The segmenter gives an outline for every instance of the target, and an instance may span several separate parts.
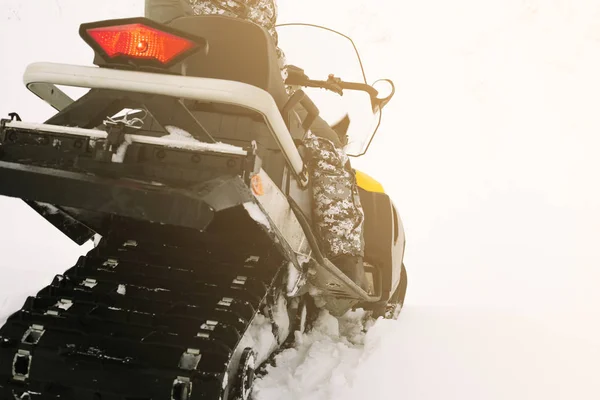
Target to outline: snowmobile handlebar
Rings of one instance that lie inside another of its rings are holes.
[[[373,110],[374,112],[382,109],[389,101],[395,93],[395,88],[393,82],[388,79],[383,79],[376,82],[388,82],[388,86],[389,94],[382,95],[374,86],[366,83],[354,82],[348,82],[344,81],[340,78],[330,74],[327,80],[313,80],[308,77],[301,68],[292,65],[288,65],[287,70],[288,76],[285,82],[287,85],[320,88],[329,90],[342,96],[345,90],[365,91],[370,96]]]
[[[352,90],[363,91],[369,94],[371,98],[376,98],[379,94],[377,90],[371,86],[367,84],[363,83],[351,82],[346,82],[332,75],[330,75],[327,81],[317,80],[306,80],[302,86],[311,87],[321,88],[332,91],[338,94],[343,95],[343,90]]]
[[[379,93],[374,87],[365,83],[351,82],[346,82],[332,74],[330,74],[327,80],[312,80],[306,75],[302,69],[291,65],[287,67],[288,77],[286,80],[286,84],[291,85],[309,87],[321,88],[332,91],[342,96],[344,90],[354,90],[363,91],[369,94],[371,98],[375,99],[378,97]]]

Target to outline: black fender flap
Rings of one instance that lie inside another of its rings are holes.
[[[49,222],[78,245],[82,245],[95,236],[96,232],[87,226],[71,216],[68,212],[60,208],[47,203],[38,202],[25,200],[24,202]]]

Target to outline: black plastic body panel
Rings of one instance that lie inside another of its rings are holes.
[[[82,245],[95,235],[96,231],[83,224],[80,220],[76,219],[68,213],[62,209],[46,203],[25,200],[28,205],[49,222],[77,244]]]
[[[122,216],[151,222],[191,227],[202,230],[212,221],[213,213],[210,207],[202,200],[203,196],[197,196],[187,191],[153,186],[152,184],[123,179],[119,180],[90,176],[80,173],[62,171],[41,167],[23,167],[19,164],[0,162],[0,194],[4,195],[80,209],[98,211],[105,214]]]
[[[398,286],[400,279],[404,253],[405,241],[404,229],[393,204],[389,196],[383,193],[377,193],[359,189],[360,197],[365,215],[364,235],[365,243],[365,261],[378,267],[382,276],[382,299],[388,299]]]

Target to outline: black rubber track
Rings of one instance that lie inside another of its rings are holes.
[[[176,400],[218,399],[227,397],[228,368],[239,341],[255,316],[266,302],[270,290],[280,281],[279,274],[287,263],[275,246],[247,244],[243,246],[200,244],[183,248],[161,244],[160,237],[150,242],[137,242],[135,236],[128,237],[121,232],[120,237],[104,238],[100,245],[33,297],[28,298],[21,310],[12,315],[0,330],[0,399],[73,400]]]

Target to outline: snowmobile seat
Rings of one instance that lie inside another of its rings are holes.
[[[208,16],[192,16],[177,18],[168,24],[172,27],[205,38],[209,44],[209,50],[207,54],[197,54],[189,58],[183,74],[193,76],[229,80],[245,83],[261,88],[272,95],[279,109],[283,109],[288,97],[282,77],[277,55],[276,45],[268,32],[261,27],[251,22],[235,18],[212,15]]]

